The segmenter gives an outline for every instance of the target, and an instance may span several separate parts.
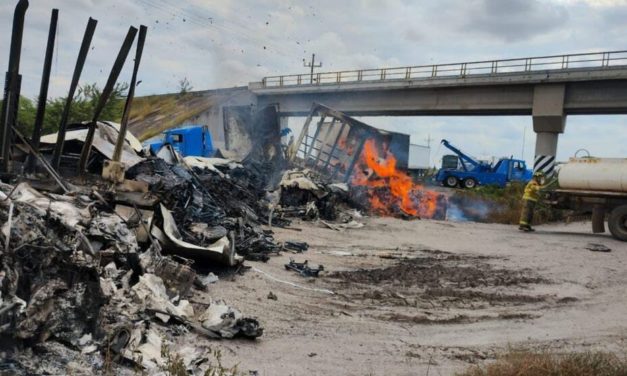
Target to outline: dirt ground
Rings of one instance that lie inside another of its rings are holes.
[[[536,233],[521,233],[513,226],[419,220],[409,221],[386,218],[364,218],[365,228],[340,232],[306,222],[295,223],[292,227],[303,230],[275,229],[277,239],[307,241],[311,246],[304,254],[285,253],[265,263],[247,262],[252,269],[232,279],[224,276],[205,294],[198,294],[194,299],[200,303],[209,297],[225,299],[246,314],[258,317],[265,327],[264,335],[256,341],[236,340],[211,343],[212,348],[221,350],[224,365],[238,364],[239,371],[255,371],[262,375],[450,375],[473,364],[489,361],[509,347],[563,351],[606,350],[627,353],[627,294],[627,245],[608,236],[591,234],[589,223],[539,226]],[[319,278],[305,278],[283,267],[291,259],[324,265],[325,270]],[[606,253],[586,250],[590,243],[602,244],[612,250]],[[277,300],[267,298],[271,291]]]

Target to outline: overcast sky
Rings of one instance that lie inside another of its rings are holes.
[[[87,19],[91,16],[99,21],[81,82],[96,82],[103,86],[117,52],[130,25],[146,24],[149,30],[139,75],[142,81],[136,95],[177,92],[179,80],[187,76],[196,90],[245,85],[264,76],[305,72],[302,61],[313,53],[323,62],[323,70],[385,67],[627,49],[627,0],[321,0],[315,1],[259,0],[32,0],[27,13],[22,56],[23,94],[32,98],[36,97],[40,80],[51,8],[60,8],[59,29],[50,90],[52,97],[66,94]],[[374,125],[411,134],[413,143],[424,143],[429,134],[433,140],[434,160],[438,157],[437,142],[445,137],[473,155],[520,156],[523,148],[523,134],[526,134],[525,158],[531,161],[535,142],[530,117],[384,117],[361,119]],[[580,148],[588,149],[594,156],[627,157],[627,116],[570,116],[567,121],[566,133],[560,139],[558,158],[565,159]],[[7,67],[13,10],[17,0],[1,0],[0,5],[0,70],[5,71]],[[127,63],[120,80],[129,81],[131,64]]]

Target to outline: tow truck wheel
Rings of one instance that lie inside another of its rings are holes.
[[[609,217],[608,224],[609,229],[613,236],[618,239],[623,241],[627,241],[627,205],[623,205],[613,209]]]
[[[468,178],[463,181],[463,186],[468,189],[472,189],[476,187],[477,185],[477,183],[475,179],[471,178]]]
[[[455,187],[457,186],[459,181],[458,180],[455,176],[448,176],[445,180],[445,185],[448,187]]]

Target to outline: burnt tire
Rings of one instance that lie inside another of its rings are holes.
[[[468,178],[463,181],[463,187],[468,189],[472,189],[476,187],[477,185],[477,181],[473,178]]]
[[[611,233],[615,238],[623,241],[627,241],[627,205],[625,205],[614,208],[610,214],[608,221],[608,226]]]
[[[455,187],[458,185],[459,181],[456,176],[447,176],[444,181],[444,185],[448,187]]]

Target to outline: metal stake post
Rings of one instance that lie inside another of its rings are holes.
[[[31,144],[35,151],[38,151],[45,112],[49,83],[56,33],[58,17],[58,9],[53,9],[52,12],[48,38],[45,56],[41,83],[37,109],[33,132],[31,140]],[[27,171],[31,172],[34,171],[36,156],[30,153],[27,164]]]
[[[75,67],[71,83],[70,88],[62,114],[58,132],[57,141],[54,151],[51,164],[53,168],[57,169],[59,168],[60,160],[63,149],[70,108],[82,71],[97,24],[97,20],[90,18],[87,25]]]
[[[1,167],[1,172],[9,172],[10,164],[10,150],[11,140],[13,135],[12,130],[16,123],[20,92],[21,82],[21,77],[19,70],[25,14],[29,5],[28,0],[20,0],[16,6],[14,13],[12,34],[10,50],[8,70],[6,76],[0,128],[0,157],[2,158]]]
[[[115,61],[106,84],[100,96],[99,101],[95,109],[93,117],[89,126],[88,132],[82,148],[77,173],[81,176],[85,171],[86,165],[90,154],[97,121],[109,98],[114,89],[115,84],[123,67],[125,61],[131,48],[135,37],[137,33],[137,29],[134,27],[130,27],[126,37]]]

